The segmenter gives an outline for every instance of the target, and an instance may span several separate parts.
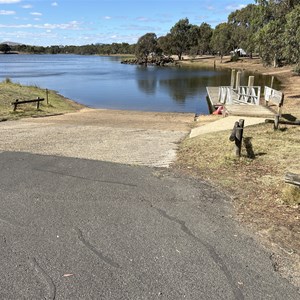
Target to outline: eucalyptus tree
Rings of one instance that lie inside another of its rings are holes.
[[[217,25],[213,33],[211,41],[211,46],[215,53],[218,53],[221,57],[221,62],[223,57],[223,56],[227,54],[232,50],[234,46],[231,39],[232,28],[230,24],[226,23],[219,23],[221,24]]]
[[[267,65],[272,65],[277,68],[279,62],[283,59],[284,48],[283,39],[284,28],[280,20],[275,20],[271,21],[266,25],[258,32],[256,36],[256,40],[259,46],[259,53],[263,61]]]
[[[254,39],[255,33],[263,27],[263,23],[261,21],[261,11],[259,6],[250,4],[244,8],[235,11],[231,13],[228,17],[228,23],[232,25],[232,41],[234,45],[234,48],[243,48],[252,58],[252,54],[255,49],[255,44]]]
[[[139,38],[135,48],[135,53],[137,57],[137,58],[142,59],[144,60],[146,65],[147,65],[149,55],[152,54],[156,53],[157,49],[157,37],[155,33],[148,33]]]
[[[286,16],[286,23],[285,30],[283,36],[284,46],[285,44],[284,51],[284,56],[287,60],[287,62],[292,63],[297,63],[300,67],[300,5],[298,5],[288,14]]]
[[[170,33],[167,34],[167,35],[159,37],[158,40],[158,46],[161,50],[163,55],[165,55],[169,57],[172,55],[172,37]]]
[[[188,33],[189,41],[188,45],[189,47],[189,53],[194,56],[199,54],[202,55],[205,53],[210,51],[210,43],[213,32],[213,31],[210,25],[206,23],[203,23],[199,26],[195,25],[191,25],[191,27]]]
[[[200,50],[199,49],[199,45],[200,31],[198,26],[196,25],[191,25],[191,26],[188,33],[188,51],[191,56],[195,56],[199,54]]]
[[[7,44],[0,44],[0,51],[5,53],[6,54],[11,51],[11,47]]]
[[[171,29],[170,32],[172,41],[171,41],[173,53],[177,55],[179,60],[183,59],[182,58],[183,53],[187,51],[189,49],[190,37],[190,31],[192,27],[192,26],[187,18],[179,20]]]
[[[213,33],[213,30],[210,25],[204,22],[199,26],[199,33],[198,42],[199,54],[203,55],[204,54],[208,52],[210,52],[210,44]]]

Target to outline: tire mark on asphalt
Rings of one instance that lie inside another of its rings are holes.
[[[39,277],[40,277],[45,280],[49,288],[49,294],[48,299],[51,300],[55,300],[56,294],[56,287],[53,282],[51,278],[37,262],[35,258],[31,258],[30,261],[31,264],[37,273]]]
[[[137,187],[137,185],[133,184],[126,183],[115,181],[109,181],[93,179],[80,176],[77,176],[68,174],[61,172],[54,171],[48,170],[36,169],[32,169],[35,171],[50,173],[56,174],[57,175],[61,175],[67,177],[73,178],[86,180],[89,181],[105,183],[109,184],[113,184],[126,186],[133,187]]]
[[[160,215],[167,219],[180,225],[182,231],[189,236],[195,240],[196,240],[202,244],[208,251],[214,262],[218,265],[220,269],[224,274],[228,282],[232,288],[232,290],[235,296],[235,299],[242,300],[244,299],[244,295],[235,283],[230,272],[220,256],[218,254],[214,248],[209,244],[193,234],[189,228],[187,227],[185,222],[175,217],[173,217],[167,214],[167,212],[161,209],[157,208],[155,208]]]
[[[79,228],[75,228],[75,230],[77,234],[78,238],[82,243],[85,246],[91,251],[98,257],[103,261],[108,264],[115,268],[120,268],[119,264],[113,261],[113,260],[106,256],[98,250],[85,239],[83,235],[81,230]]]
[[[2,222],[10,225],[16,227],[24,228],[25,226],[13,220],[10,220],[10,219],[6,217],[0,216],[0,221]]]

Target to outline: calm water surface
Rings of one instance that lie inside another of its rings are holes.
[[[0,81],[8,77],[15,82],[27,85],[34,85],[44,88],[52,89],[67,97],[85,105],[96,108],[102,108],[134,110],[153,111],[208,113],[208,108],[206,98],[206,86],[230,85],[230,70],[199,69],[184,67],[145,67],[133,65],[124,65],[120,63],[121,58],[117,57],[84,56],[74,55],[0,55]],[[255,85],[269,84],[270,78],[266,76],[256,76]],[[242,84],[247,84],[248,73],[243,73]]]

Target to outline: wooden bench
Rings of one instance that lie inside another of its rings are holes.
[[[13,111],[16,111],[17,110],[17,106],[21,104],[31,103],[35,103],[36,101],[37,105],[37,109],[39,109],[40,103],[42,101],[44,101],[44,98],[40,98],[38,97],[37,99],[29,100],[20,100],[16,99],[15,102],[10,103],[15,106],[14,107]]]
[[[280,117],[284,100],[284,94],[281,92],[271,88],[267,86],[265,86],[264,93],[265,102],[267,107],[269,107],[272,105],[273,105],[277,106],[277,110],[276,112]]]
[[[274,129],[278,129],[279,125],[279,119],[281,116],[282,112],[282,108],[284,100],[284,94],[281,92],[271,88],[267,86],[265,86],[264,93],[265,103],[268,108],[275,105],[278,108],[275,111],[276,114],[274,120]]]

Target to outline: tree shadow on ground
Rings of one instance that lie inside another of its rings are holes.
[[[247,157],[251,159],[255,159],[256,157],[265,155],[268,153],[263,152],[255,153],[253,149],[252,140],[251,142],[252,138],[253,137],[245,137],[244,140],[244,145],[246,149],[247,155]]]

